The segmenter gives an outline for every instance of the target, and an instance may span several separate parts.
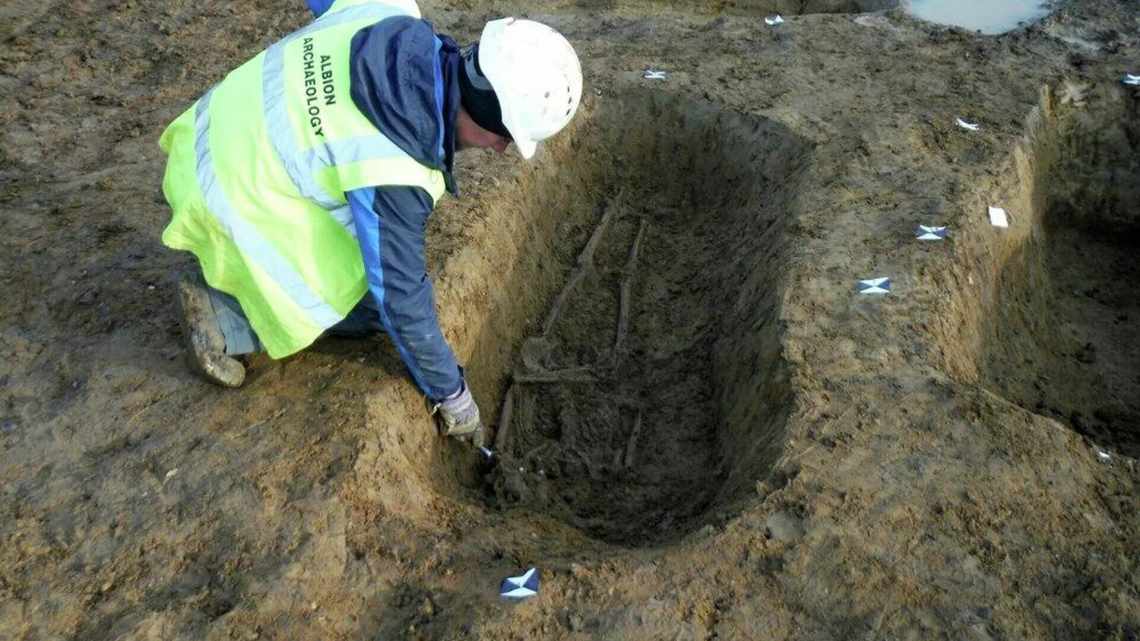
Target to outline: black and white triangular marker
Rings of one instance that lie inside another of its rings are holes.
[[[786,21],[778,13],[777,15],[764,18],[765,22],[768,26],[777,26],[784,23]]]
[[[500,589],[500,595],[505,598],[520,599],[528,598],[537,595],[539,587],[539,576],[537,568],[532,567],[527,572],[520,576],[514,577],[509,577],[503,580]]]
[[[889,278],[883,277],[870,279],[860,280],[857,285],[857,290],[859,294],[869,295],[878,294],[889,294],[891,287],[891,283]]]
[[[926,241],[939,241],[948,237],[948,228],[944,226],[940,227],[932,227],[923,225],[919,225],[916,231],[916,239]]]

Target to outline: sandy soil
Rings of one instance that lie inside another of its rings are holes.
[[[531,7],[477,0],[423,3],[440,30],[471,40],[488,17],[521,11],[557,26],[582,54],[589,96],[577,121],[531,164],[475,153],[460,162],[461,199],[447,201],[433,218],[429,241],[442,321],[491,424],[509,424],[497,469],[485,471],[472,453],[438,438],[388,341],[327,340],[284,362],[256,357],[242,391],[221,391],[193,378],[182,365],[172,283],[192,262],[157,243],[166,218],[157,137],[164,126],[229,69],[308,19],[299,3],[146,3],[89,1],[3,8],[0,206],[7,233],[0,239],[0,639],[301,639],[1140,639],[1140,626],[1138,208],[1140,192],[1140,96],[1118,79],[1140,65],[1140,16],[1135,5],[1113,0],[1066,1],[1043,23],[995,38],[915,22],[896,10],[862,16],[836,12],[884,8],[861,2],[661,2],[586,0]],[[497,598],[498,581],[534,565],[543,572],[540,596],[517,605]],[[857,279],[890,276],[889,296],[856,295]],[[946,242],[915,241],[917,224],[950,226]],[[986,206],[1006,207],[1010,228],[991,227]],[[774,31],[758,17],[778,9],[789,21]],[[669,71],[665,82],[640,77],[648,67]],[[956,116],[982,124],[977,133],[955,127]],[[510,389],[510,421],[498,420]]]

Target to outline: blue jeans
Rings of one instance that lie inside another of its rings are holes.
[[[236,299],[225,293],[207,286],[214,311],[226,344],[226,354],[233,356],[262,352],[263,347]],[[384,331],[371,295],[366,294],[348,316],[327,331],[327,335],[355,338],[364,338]]]

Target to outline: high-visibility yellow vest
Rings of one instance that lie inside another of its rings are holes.
[[[159,143],[169,157],[162,188],[174,214],[161,239],[167,246],[195,253],[208,284],[235,297],[270,356],[279,359],[306,347],[330,327],[343,319],[367,291],[363,262],[345,192],[369,186],[397,185],[422,187],[436,202],[445,191],[443,174],[412,159],[385,136],[356,108],[350,94],[349,45],[357,30],[391,16],[420,16],[414,0],[339,0],[316,21],[281,40],[229,74],[167,128]]]

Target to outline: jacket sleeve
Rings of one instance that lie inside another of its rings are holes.
[[[386,186],[354,190],[346,194],[351,208],[363,257],[367,281],[383,326],[395,345],[416,384],[430,400],[439,401],[457,392],[462,386],[462,375],[453,353],[441,331],[435,309],[433,288],[427,273],[424,246],[427,219],[432,210],[431,197],[419,187]]]
[[[314,15],[314,17],[318,18],[326,12],[331,7],[335,0],[306,0],[307,5]]]

